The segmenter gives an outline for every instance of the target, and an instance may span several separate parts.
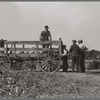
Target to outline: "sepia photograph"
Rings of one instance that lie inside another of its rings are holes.
[[[72,98],[70,99],[77,98],[100,98],[100,45],[99,47],[100,39],[100,2],[86,1],[62,1],[64,2],[58,1],[37,1],[39,2],[33,1],[26,1],[24,2],[20,1],[0,2],[0,98],[13,98],[11,99],[20,98]]]

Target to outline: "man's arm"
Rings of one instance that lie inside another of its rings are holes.
[[[49,31],[49,40],[52,41],[51,33]]]
[[[41,42],[43,38],[42,36],[43,32],[44,31],[42,31],[39,38],[40,40]]]
[[[69,50],[70,53],[72,53],[72,45]]]
[[[68,55],[69,51],[68,53],[68,50],[64,50],[62,55],[64,55],[62,56]]]
[[[84,44],[81,48],[82,50],[87,51],[88,49]]]

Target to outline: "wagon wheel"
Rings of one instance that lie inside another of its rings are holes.
[[[53,51],[49,50],[50,51],[45,51],[41,53],[39,58],[40,62],[39,60],[41,67],[42,71],[47,72],[55,72],[59,70],[61,64],[61,60],[58,52]]]
[[[24,61],[22,65],[21,69],[25,71],[36,70],[36,66],[35,63],[34,63],[31,61]]]
[[[16,70],[20,70],[21,68],[22,62],[17,60],[12,60],[12,69]]]
[[[0,54],[0,70],[4,72],[4,71],[8,71],[10,69],[11,63],[10,59],[7,54],[1,53]]]

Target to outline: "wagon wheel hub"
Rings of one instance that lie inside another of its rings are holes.
[[[49,60],[46,62],[51,65],[53,63],[51,62],[53,61]]]
[[[11,68],[14,70],[20,70],[21,68],[22,63],[21,59],[19,60],[12,60],[12,64]]]

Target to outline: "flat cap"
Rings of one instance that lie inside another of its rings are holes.
[[[79,39],[81,40],[79,40],[77,41],[82,43],[83,41],[84,40]]]
[[[63,48],[66,48],[66,45],[63,45]]]
[[[77,41],[76,40],[72,40],[72,42],[76,43]]]

